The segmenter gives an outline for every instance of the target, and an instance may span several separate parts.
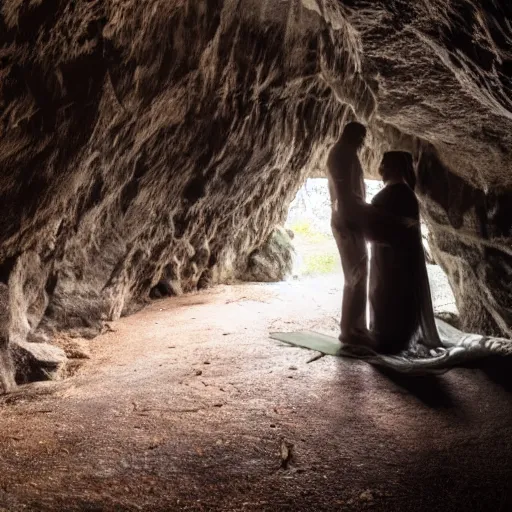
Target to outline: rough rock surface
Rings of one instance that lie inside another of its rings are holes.
[[[65,370],[67,359],[65,352],[57,346],[46,343],[18,342],[12,344],[12,349],[13,357],[16,367],[16,383],[21,384],[38,380],[55,380],[59,379]]]
[[[276,282],[284,280],[292,275],[294,266],[295,251],[290,233],[294,233],[281,227],[277,227],[271,234],[263,245],[250,254],[246,273],[242,278],[247,281],[266,282]]]
[[[239,278],[246,273],[249,255],[261,246],[286,215],[287,206],[307,174],[324,166],[326,151],[347,119],[356,117],[368,123],[371,133],[365,159],[369,173],[385,148],[410,148],[420,160],[419,175],[423,206],[436,248],[435,257],[446,268],[454,288],[464,329],[511,336],[511,308],[512,136],[510,25],[512,6],[504,2],[459,0],[387,1],[288,0],[277,2],[254,0],[148,0],[142,3],[134,0],[4,0],[0,7],[0,280],[8,289],[8,320],[1,340],[22,341],[34,330],[69,329],[73,335],[91,336],[99,332],[104,321],[140,309],[157,283],[173,294]]]

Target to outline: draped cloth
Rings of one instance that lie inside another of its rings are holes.
[[[512,340],[484,336],[463,332],[453,327],[440,319],[436,319],[435,323],[441,343],[440,347],[436,349],[430,349],[420,342],[411,345],[400,353],[389,355],[374,352],[368,349],[366,353],[360,352],[356,354],[346,350],[337,338],[312,331],[288,332],[278,332],[270,333],[271,338],[291,345],[316,351],[324,355],[339,356],[347,356],[358,359],[379,367],[410,375],[418,375],[441,374],[455,367],[480,359],[491,356],[512,356]]]

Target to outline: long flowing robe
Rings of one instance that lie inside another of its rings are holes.
[[[380,353],[396,353],[407,348],[412,342],[419,340],[428,347],[439,347],[441,344],[435,323],[419,221],[419,208],[417,199],[412,189],[404,183],[388,185],[375,196],[371,204],[379,210],[403,219],[408,218],[417,225],[406,230],[385,229],[380,232],[374,227],[366,232],[367,239],[373,241],[369,277],[370,329],[377,340]]]

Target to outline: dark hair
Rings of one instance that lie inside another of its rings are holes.
[[[416,184],[416,178],[414,168],[412,155],[408,152],[400,151],[390,151],[383,154],[382,163],[385,170],[399,174],[414,191]]]
[[[344,128],[341,138],[342,141],[356,146],[360,146],[364,140],[366,136],[367,131],[365,126],[358,122],[349,122]]]

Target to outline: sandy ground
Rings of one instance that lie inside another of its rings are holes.
[[[436,378],[405,378],[383,374],[363,362],[327,357],[309,363],[315,353],[269,340],[268,331],[306,329],[335,332],[340,299],[339,282],[334,276],[317,279],[269,285],[222,286],[199,294],[157,301],[141,312],[112,324],[113,331],[91,342],[93,356],[75,376],[65,381],[32,386],[0,400],[0,510],[172,511],[176,510],[263,511],[371,510],[376,511],[506,511],[512,508],[512,407],[509,365],[488,362],[481,368],[458,369]]]

